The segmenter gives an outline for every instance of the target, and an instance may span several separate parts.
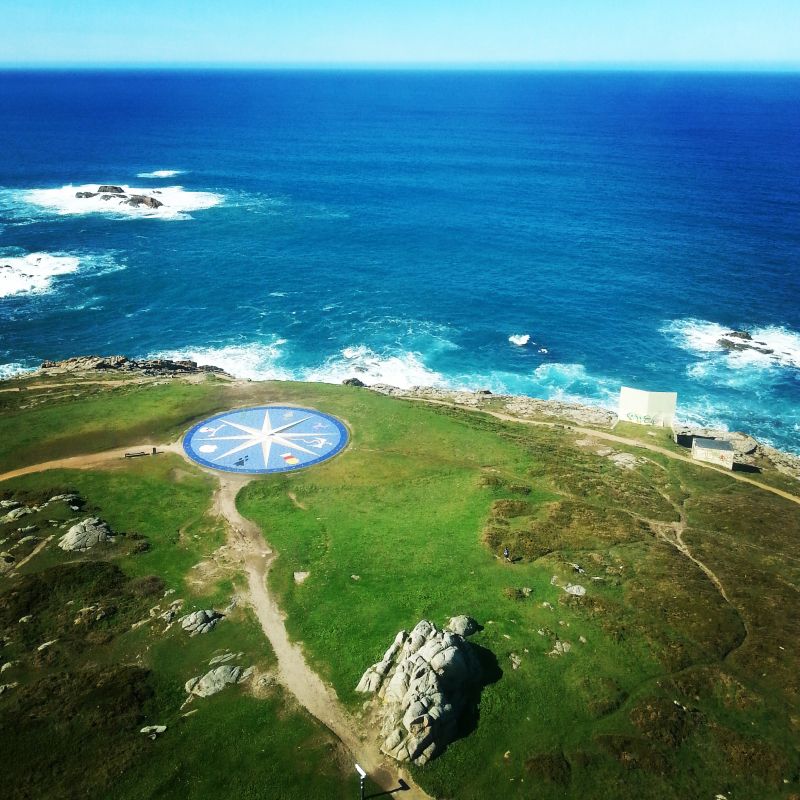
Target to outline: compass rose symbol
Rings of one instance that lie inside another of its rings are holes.
[[[206,466],[227,471],[254,473],[281,472],[315,464],[336,454],[346,445],[348,438],[347,429],[335,418],[316,410],[293,407],[270,406],[235,410],[204,420],[187,433],[183,446],[191,458]]]

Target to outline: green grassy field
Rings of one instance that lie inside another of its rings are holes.
[[[164,634],[165,623],[158,620],[133,629],[134,623],[151,619],[150,608],[164,610],[175,597],[184,599],[184,611],[200,608],[225,608],[239,591],[239,577],[234,568],[199,569],[225,540],[220,524],[207,516],[213,481],[175,456],[165,455],[146,461],[123,461],[107,471],[53,471],[30,475],[0,484],[0,496],[37,504],[63,492],[76,492],[84,502],[79,513],[59,502],[12,525],[0,525],[1,550],[12,546],[17,525],[35,525],[37,537],[65,532],[52,523],[92,514],[107,520],[120,535],[113,544],[81,554],[67,554],[52,545],[20,570],[19,578],[0,578],[0,663],[12,662],[0,681],[20,684],[0,695],[0,728],[6,776],[4,796],[11,798],[203,798],[232,796],[244,798],[351,797],[356,783],[342,766],[343,754],[335,740],[287,696],[273,678],[275,659],[252,613],[245,607],[234,608],[211,633],[191,638],[175,624]],[[209,659],[227,651],[244,654],[235,663],[257,667],[257,679],[182,707],[185,681],[210,669]],[[167,731],[154,742],[139,732],[141,726],[167,724]],[[82,608],[98,607],[106,616],[77,623]],[[41,652],[37,646],[53,639],[55,643]],[[21,625],[18,621],[29,613],[33,619]],[[25,544],[13,551],[22,557]]]
[[[392,399],[363,390],[312,384],[230,384],[215,381],[76,390],[77,398],[40,390],[38,402],[4,397],[0,423],[0,457],[5,469],[59,456],[136,443],[140,436],[173,439],[195,419],[225,407],[277,401],[309,405],[343,418],[352,430],[352,443],[340,456],[308,471],[253,480],[238,496],[239,510],[258,524],[279,555],[269,576],[293,637],[303,643],[309,660],[356,716],[364,699],[353,691],[362,672],[381,655],[397,631],[427,617],[441,627],[453,614],[470,614],[483,626],[473,640],[487,669],[477,719],[442,756],[414,773],[420,785],[437,798],[715,798],[797,798],[800,787],[797,587],[800,583],[800,506],[717,473],[630,446],[613,446],[638,458],[632,470],[617,465],[595,444],[571,431],[500,422],[485,415]],[[71,489],[123,535],[100,556],[68,556],[51,545],[22,568],[18,578],[0,578],[0,661],[20,660],[0,681],[19,680],[20,686],[0,696],[0,735],[10,742],[8,779],[19,797],[108,797],[169,797],[354,797],[355,787],[343,754],[329,735],[268,680],[275,659],[248,609],[238,607],[212,633],[190,639],[178,629],[130,628],[160,602],[182,596],[189,608],[224,607],[242,588],[237,568],[216,557],[225,535],[207,512],[215,481],[176,456],[162,455],[101,470],[39,473],[0,484],[0,497],[40,498]],[[236,686],[181,711],[184,682],[222,649],[241,651],[266,679],[263,686]],[[117,610],[88,631],[73,623],[73,608],[100,600]],[[168,731],[154,743],[137,732],[147,723],[168,724]],[[19,539],[12,526],[0,527],[1,550]],[[20,604],[36,607],[28,628],[18,623]],[[573,597],[560,588],[570,581],[586,586],[585,597]],[[60,521],[72,512],[52,506],[43,515]],[[60,640],[41,655],[34,646],[47,637]],[[551,655],[556,640],[571,646],[563,655]],[[311,575],[299,586],[292,573],[303,570]],[[33,547],[29,543],[12,551],[21,558]],[[75,759],[75,741],[82,742],[82,762]],[[498,557],[507,545],[514,563]]]

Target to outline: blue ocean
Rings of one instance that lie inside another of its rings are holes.
[[[679,392],[679,416],[689,421],[747,431],[779,447],[800,453],[800,76],[791,74],[510,72],[228,71],[34,72],[0,72],[0,362],[4,376],[35,367],[42,360],[89,353],[181,356],[220,366],[240,377],[336,381],[355,375],[367,383],[464,387],[614,406],[620,385]],[[125,206],[114,199],[75,197],[103,184],[159,199],[159,208]],[[717,341],[732,328],[749,331],[761,350],[725,351]]]

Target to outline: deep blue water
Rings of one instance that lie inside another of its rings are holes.
[[[772,74],[189,72],[0,72],[0,255],[20,257],[33,252],[77,256],[81,266],[31,293],[7,289],[0,301],[0,361],[10,371],[47,359],[87,353],[187,354],[247,376],[340,380],[350,375],[397,384],[439,383],[613,404],[620,384],[678,392],[681,417],[750,431],[782,447],[800,452],[800,76]],[[110,182],[153,189],[181,185],[168,196],[191,207],[220,200],[216,205],[165,218],[75,212],[74,188],[42,197],[28,191]],[[777,351],[775,356],[728,355],[714,343],[730,327],[746,328]],[[137,173],[180,169],[174,178],[137,178]],[[508,342],[511,334],[530,334],[525,347]]]

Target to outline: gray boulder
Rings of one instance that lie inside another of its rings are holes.
[[[103,194],[103,193],[114,194],[124,194],[123,188],[118,186],[112,185],[99,185],[97,192]]]
[[[207,633],[213,629],[220,620],[224,618],[223,614],[212,609],[194,611],[181,618],[180,622],[183,629],[192,635]]]
[[[254,668],[243,669],[241,666],[225,665],[216,667],[200,677],[191,678],[185,685],[186,693],[201,697],[206,697],[216,694],[228,685],[240,683],[246,680],[252,675]]]
[[[475,620],[468,616],[464,615],[460,615],[450,619],[448,626],[449,630],[463,637],[467,637],[472,635],[478,631],[478,626]]]
[[[13,509],[0,518],[0,523],[12,522],[17,520],[26,515],[33,513],[33,509],[25,506],[20,506]]]
[[[381,720],[382,752],[400,761],[411,761],[420,766],[437,755],[456,737],[458,721],[470,697],[479,686],[482,677],[480,664],[471,645],[459,634],[451,630],[443,631],[427,620],[421,620],[410,633],[401,630],[380,661],[368,668],[355,688],[358,692],[374,694],[380,704],[378,709]],[[477,628],[477,623],[465,617],[472,625],[464,624],[464,629]]]
[[[63,551],[85,551],[102,542],[113,542],[114,538],[110,527],[107,523],[96,517],[90,517],[72,526],[64,536],[59,540],[58,545]]]

